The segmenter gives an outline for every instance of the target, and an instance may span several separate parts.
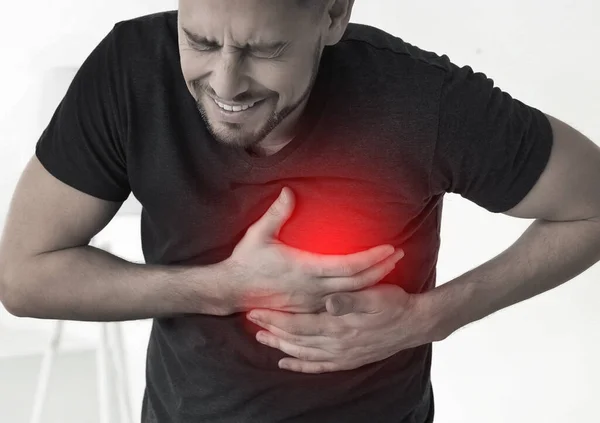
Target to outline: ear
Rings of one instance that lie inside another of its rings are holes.
[[[324,39],[326,45],[332,45],[336,44],[340,41],[346,30],[351,16],[352,9],[354,4],[354,0],[331,0],[325,12],[328,25],[327,32]]]

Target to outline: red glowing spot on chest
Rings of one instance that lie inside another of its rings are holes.
[[[351,254],[374,247],[378,243],[374,243],[376,238],[381,238],[382,232],[382,222],[378,221],[376,213],[371,211],[359,211],[343,205],[323,202],[319,204],[303,204],[296,208],[280,232],[279,239],[287,245],[295,248],[320,254]]]

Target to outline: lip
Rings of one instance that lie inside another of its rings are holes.
[[[250,103],[247,103],[233,104],[226,101],[223,101],[219,99],[212,97],[210,98],[214,100],[212,101],[215,101],[219,103],[224,104],[228,106],[234,107],[238,107],[253,103],[257,103],[262,100],[257,100]]]
[[[254,106],[244,111],[237,112],[229,111],[223,109],[216,104],[214,99],[210,96],[208,96],[209,102],[217,115],[223,120],[232,123],[242,123],[244,122],[258,111],[258,109],[262,106],[266,99],[263,99],[255,102]]]

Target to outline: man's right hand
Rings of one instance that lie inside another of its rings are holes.
[[[290,189],[284,188],[278,198],[264,215],[248,229],[242,240],[238,243],[230,257],[223,262],[231,278],[228,282],[232,298],[234,312],[244,312],[256,308],[260,308],[299,313],[312,313],[325,310],[325,303],[328,296],[334,293],[360,290],[376,284],[394,269],[396,264],[404,255],[403,250],[396,250],[390,245],[383,245],[358,253],[346,255],[321,255],[293,248],[284,244],[277,239],[280,229],[290,216],[294,205],[294,199]]]

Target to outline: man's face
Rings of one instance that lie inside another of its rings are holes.
[[[215,139],[227,144],[248,148],[257,144],[270,134],[280,131],[296,118],[307,98],[317,73],[322,47],[319,24],[309,10],[298,6],[291,0],[179,0],[179,41],[182,71],[188,87],[196,101],[198,109]]]

